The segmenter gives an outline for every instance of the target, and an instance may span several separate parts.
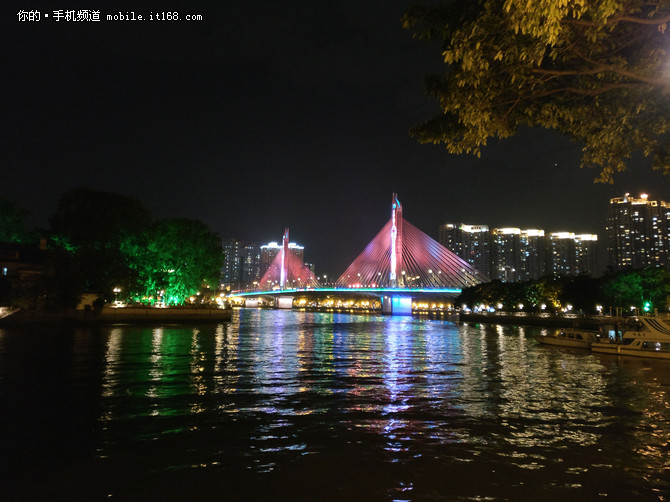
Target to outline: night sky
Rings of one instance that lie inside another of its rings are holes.
[[[598,172],[579,168],[580,146],[544,130],[525,130],[512,139],[491,143],[480,157],[450,155],[440,146],[419,145],[408,133],[410,127],[437,112],[436,104],[423,94],[423,76],[443,70],[437,47],[413,39],[399,21],[410,0],[264,1],[127,2],[92,0],[84,2],[9,1],[2,4],[2,149],[0,194],[32,212],[31,225],[45,228],[61,194],[78,186],[136,196],[158,217],[199,218],[223,238],[234,237],[262,242],[280,241],[285,226],[290,228],[291,239],[305,246],[306,259],[316,265],[318,274],[339,275],[390,218],[391,193],[398,192],[406,219],[435,238],[440,223],[455,222],[598,234],[604,245],[605,216],[609,197],[647,192],[651,199],[669,199],[670,180],[651,170],[648,160],[638,159],[612,186],[592,183]],[[202,15],[203,21],[54,22],[53,9],[100,9],[100,14],[166,12]],[[41,22],[18,22],[19,9],[42,11]]]

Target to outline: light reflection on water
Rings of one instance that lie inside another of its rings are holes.
[[[172,497],[215,499],[224,485],[232,500],[258,498],[324,500],[562,500],[568,496],[581,500],[668,500],[668,441],[670,437],[670,362],[633,361],[538,345],[539,328],[479,325],[463,326],[436,320],[282,311],[241,310],[230,323],[214,326],[113,327],[67,332],[46,342],[63,345],[58,353],[65,387],[49,387],[58,396],[41,399],[77,401],[79,388],[86,389],[88,421],[68,417],[66,408],[54,419],[63,428],[75,423],[87,446],[68,465],[53,450],[44,457],[55,473],[91,459],[82,493],[132,499]],[[5,395],[45,392],[37,385],[12,384],[13,366],[36,356],[39,344],[18,355],[16,349],[27,337],[0,331],[0,381]]]

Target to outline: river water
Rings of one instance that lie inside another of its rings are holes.
[[[271,310],[236,310],[231,323],[197,326],[124,326],[11,329],[0,330],[1,500],[152,500],[515,501],[670,501],[670,361],[631,360],[539,345],[540,328],[487,325],[460,325],[444,320]]]

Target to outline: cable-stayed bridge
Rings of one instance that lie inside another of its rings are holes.
[[[236,292],[231,295],[244,297],[269,295],[289,297],[293,294],[309,292],[347,295],[356,294],[374,295],[381,298],[382,312],[390,314],[411,314],[412,298],[437,295],[455,298],[463,289],[489,280],[469,264],[403,218],[401,205],[396,194],[393,194],[391,218],[338,279],[335,287],[323,287],[315,276],[288,247],[288,229],[285,230],[282,249],[277,255],[259,283],[259,290]]]

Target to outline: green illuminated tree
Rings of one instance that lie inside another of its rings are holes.
[[[655,309],[667,312],[670,296],[670,271],[660,268],[650,267],[644,269],[641,273],[644,296],[644,302],[650,304],[651,309]]]
[[[31,240],[31,233],[28,229],[26,222],[29,212],[21,208],[13,202],[0,196],[0,242],[24,243]]]
[[[634,307],[641,308],[644,300],[644,290],[641,277],[639,271],[622,271],[611,275],[603,279],[603,291],[607,304],[616,307],[624,308],[626,312],[630,306]]]
[[[628,309],[631,305],[643,311],[645,303],[649,303],[651,308],[665,311],[669,305],[668,301],[670,297],[670,271],[661,268],[650,267],[643,269],[617,272],[604,279],[603,290],[611,305]]]
[[[145,248],[136,247],[134,266],[137,270],[139,278],[139,294],[155,297],[161,290],[164,301],[171,304],[181,303],[190,296],[195,294],[204,287],[216,288],[223,263],[223,253],[219,237],[200,221],[185,219],[165,219],[155,223],[149,233]]]
[[[627,161],[636,150],[652,158],[654,168],[670,174],[670,155],[668,137],[670,129],[670,87],[668,50],[670,39],[666,24],[670,19],[670,0],[573,0],[560,2],[556,0],[445,0],[429,4],[417,4],[407,11],[402,23],[419,38],[438,41],[447,67],[445,74],[426,78],[427,92],[439,101],[441,114],[412,129],[412,134],[422,143],[444,143],[449,152],[478,154],[489,138],[508,138],[523,126],[540,127],[557,130],[583,145],[582,165],[600,168],[598,181],[611,182],[613,173],[625,170]]]

